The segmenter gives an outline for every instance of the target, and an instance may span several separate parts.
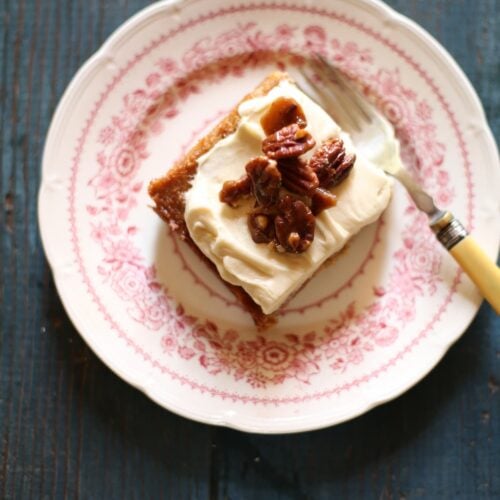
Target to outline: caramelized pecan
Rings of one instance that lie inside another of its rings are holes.
[[[304,128],[306,125],[306,119],[303,111],[300,105],[294,99],[287,97],[279,97],[271,104],[269,108],[260,120],[261,125],[266,135],[273,134],[286,126],[296,123],[299,127]]]
[[[282,185],[291,192],[299,195],[310,196],[319,185],[319,182],[316,174],[307,162],[299,158],[292,158],[285,160],[280,160],[278,163],[278,169],[280,170],[282,177]]]
[[[355,155],[351,154],[346,154],[343,142],[340,138],[327,139],[314,153],[310,159],[309,164],[316,173],[321,187],[332,187],[338,185],[347,177],[355,162]]]
[[[342,140],[338,138],[326,140],[314,153],[308,162],[299,157],[316,145],[313,137],[305,130],[306,120],[300,105],[291,98],[278,98],[271,105],[260,121],[267,136],[262,143],[262,150],[266,156],[255,157],[245,166],[246,174],[236,181],[226,181],[219,195],[221,201],[235,208],[240,197],[252,194],[255,198],[254,208],[247,216],[247,225],[254,243],[271,243],[279,252],[302,253],[309,248],[314,238],[316,216],[326,209],[335,206],[336,198],[327,188],[337,185],[348,175],[355,162],[355,156],[347,154]],[[289,194],[281,193],[283,186]]]
[[[336,205],[336,196],[329,192],[328,190],[319,187],[315,189],[315,190],[311,198],[311,209],[312,213],[316,216],[324,210],[332,207]]]
[[[252,184],[250,177],[246,174],[239,179],[234,181],[228,181],[224,182],[223,186],[219,194],[219,198],[221,202],[226,203],[233,208],[237,207],[237,202],[241,197],[251,194]]]
[[[279,244],[278,249],[293,253],[301,253],[307,250],[314,239],[315,219],[311,211],[302,201],[294,199],[291,196],[287,195],[280,199],[278,206],[278,214],[275,218],[275,226],[276,238]]]
[[[276,162],[270,160],[264,157],[257,157],[248,162],[245,168],[247,173],[251,180],[254,195],[258,205],[267,206],[274,204],[278,198],[279,192],[281,185],[281,175],[277,167]]]
[[[275,236],[274,221],[274,213],[269,210],[261,209],[257,208],[248,215],[248,225],[252,238],[255,243],[268,243],[274,240]]]
[[[284,127],[278,131],[266,137],[262,144],[262,150],[268,157],[275,160],[300,156],[314,147],[315,141],[311,135],[304,129],[295,123]]]

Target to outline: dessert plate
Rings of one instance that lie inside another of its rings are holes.
[[[392,201],[383,218],[360,233],[283,310],[277,327],[265,333],[256,332],[248,315],[238,307],[226,289],[182,243],[176,240],[149,207],[147,181],[162,174],[186,149],[268,73],[277,68],[293,72],[312,51],[320,52],[356,79],[396,126],[405,161],[441,205],[448,207],[470,228],[491,258],[496,256],[500,234],[497,222],[500,185],[497,150],[477,96],[452,58],[424,30],[376,0],[261,1],[163,1],[147,8],[122,25],[76,75],[58,106],[47,138],[39,200],[39,218],[43,242],[62,301],[75,326],[97,355],[115,372],[165,408],[195,420],[254,432],[279,433],[309,430],[342,422],[404,392],[429,372],[470,323],[480,304],[480,296],[438,244],[402,189],[396,184]]]

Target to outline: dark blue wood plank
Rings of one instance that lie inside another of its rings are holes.
[[[355,498],[451,498],[500,498],[500,319],[484,305],[465,336],[453,347],[436,369],[421,383],[404,396],[353,421],[334,428],[292,436],[257,436],[195,424],[163,410],[113,375],[86,347],[68,320],[58,299],[39,241],[36,220],[36,197],[39,180],[39,165],[46,131],[58,100],[75,71],[119,24],[147,3],[143,0],[19,0],[2,0],[0,7],[0,498],[212,498],[216,499]],[[422,24],[450,50],[478,90],[496,137],[500,132],[500,2],[492,0],[473,2],[465,0],[390,0],[390,4]]]

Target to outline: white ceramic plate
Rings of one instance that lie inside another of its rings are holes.
[[[199,421],[263,433],[295,432],[336,424],[360,414],[408,389],[431,369],[466,328],[479,307],[480,297],[437,242],[403,191],[396,185],[391,205],[379,222],[363,230],[336,261],[324,269],[286,308],[276,329],[260,335],[221,283],[182,244],[174,239],[148,205],[147,181],[162,174],[197,138],[274,68],[293,69],[309,51],[320,51],[362,83],[396,126],[406,160],[441,205],[448,207],[470,228],[490,256],[495,257],[499,242],[498,213],[499,172],[497,151],[476,94],[451,57],[422,29],[376,0],[257,2],[218,0],[213,1],[162,2],[149,7],[121,26],[77,74],[63,97],[52,122],[45,149],[38,211],[43,241],[60,296],[77,329],[100,358],[121,377],[167,409]]]

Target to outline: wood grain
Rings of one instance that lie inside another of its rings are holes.
[[[113,375],[89,350],[69,322],[58,297],[38,238],[36,204],[43,141],[56,104],[73,74],[115,28],[147,3],[143,0],[1,0],[0,7],[0,499],[106,498],[239,499],[327,499],[500,498],[500,319],[484,305],[465,335],[426,379],[402,397],[348,423],[321,431],[289,436],[256,436],[194,423],[163,410]],[[427,28],[452,53],[476,87],[496,136],[500,133],[500,2],[496,0],[393,0],[389,3]]]

